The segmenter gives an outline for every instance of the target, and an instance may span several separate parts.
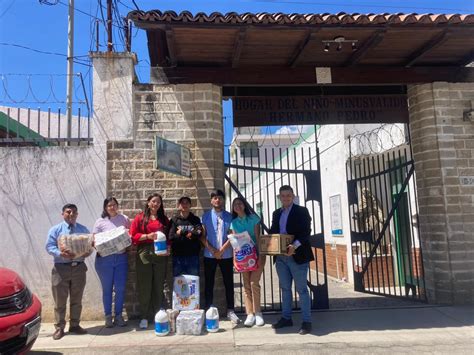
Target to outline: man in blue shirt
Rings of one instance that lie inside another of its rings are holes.
[[[232,215],[224,209],[225,196],[223,190],[215,190],[210,193],[212,209],[204,214],[202,218],[203,230],[202,242],[205,247],[204,254],[205,288],[205,302],[207,310],[213,303],[213,294],[216,270],[219,265],[223,278],[225,288],[227,307],[227,318],[231,321],[236,324],[240,323],[240,320],[234,311],[234,292],[233,269],[233,250],[227,237],[232,220]]]
[[[52,292],[55,305],[55,331],[53,335],[54,340],[61,339],[64,335],[66,308],[68,296],[70,297],[70,325],[69,332],[77,334],[85,334],[88,332],[79,325],[82,308],[82,298],[86,282],[86,274],[87,268],[84,262],[84,257],[77,258],[68,250],[61,251],[58,246],[58,239],[61,235],[80,234],[89,233],[88,229],[84,226],[76,222],[78,214],[77,206],[73,204],[65,204],[62,209],[62,216],[64,221],[52,227],[49,231],[46,246],[46,251],[54,257],[54,266],[52,270]]]

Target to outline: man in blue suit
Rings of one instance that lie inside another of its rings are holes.
[[[293,300],[291,287],[294,279],[296,291],[299,295],[302,314],[302,324],[298,334],[304,335],[310,333],[312,328],[311,319],[311,307],[310,296],[307,285],[308,270],[310,261],[314,260],[314,256],[310,245],[309,238],[311,231],[311,218],[306,207],[300,206],[294,203],[294,193],[292,188],[287,185],[283,185],[279,190],[282,207],[273,212],[270,234],[289,234],[294,236],[294,240],[287,248],[287,254],[276,256],[276,268],[282,293],[282,316],[280,320],[271,326],[275,329],[292,326],[293,322],[291,317]]]
[[[222,274],[225,288],[227,307],[227,318],[232,322],[236,324],[241,323],[234,310],[234,292],[233,269],[233,253],[231,245],[227,237],[232,220],[232,215],[228,212],[224,210],[225,195],[222,190],[213,190],[210,195],[212,209],[204,214],[202,218],[203,230],[202,242],[205,248],[204,253],[205,289],[205,302],[207,310],[213,303],[213,293],[216,269],[219,265]]]

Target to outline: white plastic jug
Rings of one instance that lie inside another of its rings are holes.
[[[206,315],[206,325],[207,331],[212,333],[217,332],[218,332],[219,328],[219,315],[218,310],[216,307],[212,306],[207,310]]]
[[[167,246],[166,235],[163,233],[159,231],[157,233],[156,231],[157,237],[154,241],[154,251],[156,255],[163,255],[167,253]]]
[[[167,312],[165,310],[161,309],[155,316],[155,334],[158,336],[165,336],[169,334],[170,330],[169,320]]]

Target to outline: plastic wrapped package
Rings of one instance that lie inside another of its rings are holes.
[[[92,245],[93,239],[91,234],[72,234],[70,235],[61,235],[58,239],[58,248],[62,251],[67,250],[73,254],[74,254],[74,258],[79,258],[91,253],[93,249]]]
[[[176,333],[176,320],[180,312],[179,310],[171,309],[167,309],[166,311],[168,315],[170,327],[170,333]]]
[[[245,231],[241,233],[237,233],[229,235],[228,238],[234,250],[234,265],[235,271],[239,272],[243,272],[254,271],[258,269],[258,260],[257,249],[248,232]]]
[[[94,237],[95,247],[97,251],[100,255],[104,257],[122,251],[126,248],[131,245],[131,239],[129,235],[128,230],[124,226],[120,226],[116,228],[108,231],[95,234]]]
[[[192,310],[199,309],[200,301],[199,280],[199,276],[187,275],[181,275],[174,278],[173,291],[173,309],[180,310]]]
[[[176,333],[180,335],[200,335],[202,332],[205,317],[204,310],[194,310],[192,311],[181,311],[176,320]]]

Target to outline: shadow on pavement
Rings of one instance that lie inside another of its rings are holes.
[[[422,307],[416,308],[386,309],[345,310],[341,311],[312,312],[312,330],[311,334],[319,336],[340,332],[365,331],[410,330],[423,329],[474,326],[474,307],[470,306],[462,307]],[[293,320],[294,326],[273,331],[277,334],[292,334],[297,333],[301,325],[301,314],[293,314]],[[279,319],[279,315],[266,316],[267,325],[275,322]]]

